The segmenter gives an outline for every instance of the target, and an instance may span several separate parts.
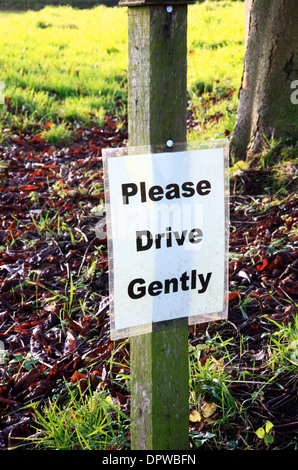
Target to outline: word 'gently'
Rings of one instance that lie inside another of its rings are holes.
[[[154,281],[146,285],[146,281],[142,278],[137,278],[131,281],[128,286],[128,294],[131,299],[139,299],[145,296],[147,293],[151,296],[156,296],[163,294],[175,293],[180,290],[185,291],[198,288],[198,293],[201,294],[207,290],[212,273],[208,272],[206,276],[197,273],[197,270],[191,270],[189,275],[186,271],[178,278],[165,279],[164,282],[158,281]]]
[[[178,199],[181,197],[190,197],[194,196],[196,192],[199,196],[204,196],[209,194],[211,190],[211,183],[207,180],[201,180],[196,185],[192,182],[185,182],[180,186],[175,183],[170,183],[164,188],[159,185],[155,185],[147,189],[145,182],[140,182],[139,186],[134,183],[130,183],[122,184],[122,191],[123,203],[124,205],[129,204],[130,198],[139,194],[142,203],[147,202],[148,198],[153,201],[161,201],[164,197],[169,200]]]

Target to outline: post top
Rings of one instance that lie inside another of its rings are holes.
[[[143,6],[158,5],[162,6],[163,5],[167,6],[168,5],[176,5],[191,4],[195,3],[195,0],[120,0],[118,4],[120,6],[127,6],[131,7],[136,6]]]

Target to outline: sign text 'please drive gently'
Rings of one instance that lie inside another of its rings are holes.
[[[108,182],[108,203],[107,207],[108,233],[112,248],[110,255],[111,295],[113,308],[113,328],[118,331],[132,329],[157,322],[184,317],[194,318],[197,322],[199,317],[218,313],[224,311],[226,252],[225,170],[224,148],[216,148],[181,152],[108,157],[106,163]]]

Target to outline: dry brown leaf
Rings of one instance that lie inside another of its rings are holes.
[[[202,418],[201,413],[196,410],[192,410],[189,416],[189,420],[194,423],[199,422],[203,419]]]
[[[212,416],[216,411],[218,406],[212,403],[205,403],[202,408],[202,414],[204,418],[208,418]]]

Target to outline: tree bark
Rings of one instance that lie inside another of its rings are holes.
[[[270,2],[262,0],[246,0],[245,55],[242,82],[239,94],[239,102],[237,119],[230,145],[230,153],[237,160],[244,159],[261,152],[267,139],[269,141],[289,138],[292,142],[297,140],[297,126],[298,108],[291,98],[293,91],[291,85],[298,76],[298,15],[297,0],[271,0]]]

